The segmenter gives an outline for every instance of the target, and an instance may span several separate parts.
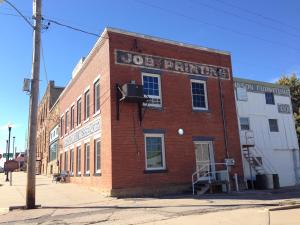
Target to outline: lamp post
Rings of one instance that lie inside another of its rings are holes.
[[[15,136],[13,136],[13,159],[15,159]]]
[[[10,161],[9,160],[10,146],[10,141],[11,129],[12,127],[9,123],[8,127],[9,135],[7,147],[7,153],[6,162]],[[8,175],[8,171],[6,174],[6,182],[10,181],[9,180]]]

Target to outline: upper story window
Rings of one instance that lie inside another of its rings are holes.
[[[165,162],[165,158],[164,139],[164,134],[145,134],[145,139],[146,167],[147,170],[152,170],[165,169],[166,167]]]
[[[274,94],[271,92],[266,92],[265,94],[266,104],[270,104],[275,105]]]
[[[84,104],[84,119],[87,120],[89,118],[90,114],[90,94],[89,90],[85,92],[84,97],[84,101],[85,99]]]
[[[64,129],[64,116],[61,116],[60,121],[60,133],[62,137],[64,133],[64,131],[63,133]]]
[[[236,92],[237,100],[240,101],[248,101],[247,89],[244,87],[238,87],[236,88]]]
[[[245,117],[240,117],[240,124],[241,130],[250,130],[250,127],[249,118]]]
[[[206,82],[201,80],[191,80],[192,97],[192,101],[193,109],[198,110],[207,110],[208,108],[207,97]]]
[[[74,129],[75,121],[75,108],[74,104],[71,108],[71,130]]]
[[[156,74],[142,73],[142,77],[144,93],[145,96],[150,98],[148,102],[148,106],[159,107],[163,106],[162,105],[161,94],[161,84],[160,75]]]
[[[94,84],[94,113],[98,113],[96,112],[100,111],[100,82],[98,79]]]
[[[279,132],[278,123],[277,119],[271,119],[267,120],[269,121],[270,132]]]
[[[65,135],[68,131],[69,123],[68,124],[69,120],[68,122],[69,118],[69,114],[68,116],[69,111],[66,111],[65,116]]]
[[[81,109],[82,111],[81,107],[82,109],[81,104],[81,99],[80,97],[77,101],[77,124],[76,122],[77,126],[81,123]]]

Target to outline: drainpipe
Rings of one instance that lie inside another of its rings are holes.
[[[220,77],[220,71],[218,74],[219,96],[221,104],[221,110],[223,125],[224,140],[225,144],[225,149],[226,157],[229,158],[228,145],[227,127],[226,125],[225,114],[224,107],[223,90],[222,85]]]

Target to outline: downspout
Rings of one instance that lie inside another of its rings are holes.
[[[226,157],[229,158],[228,146],[228,142],[227,127],[225,117],[224,104],[223,93],[222,82],[221,84],[220,73],[221,73],[219,70],[218,74],[218,78],[219,92],[219,96],[221,104],[221,110],[223,125],[224,141],[225,145],[225,149]]]

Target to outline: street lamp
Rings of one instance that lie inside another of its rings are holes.
[[[15,136],[13,136],[13,159],[15,159]]]
[[[6,159],[6,164],[9,160],[10,146],[10,138],[12,125],[10,124],[8,124],[9,138],[8,138],[7,153],[8,153]],[[6,182],[10,181],[9,180],[8,175],[8,171],[6,174]]]

